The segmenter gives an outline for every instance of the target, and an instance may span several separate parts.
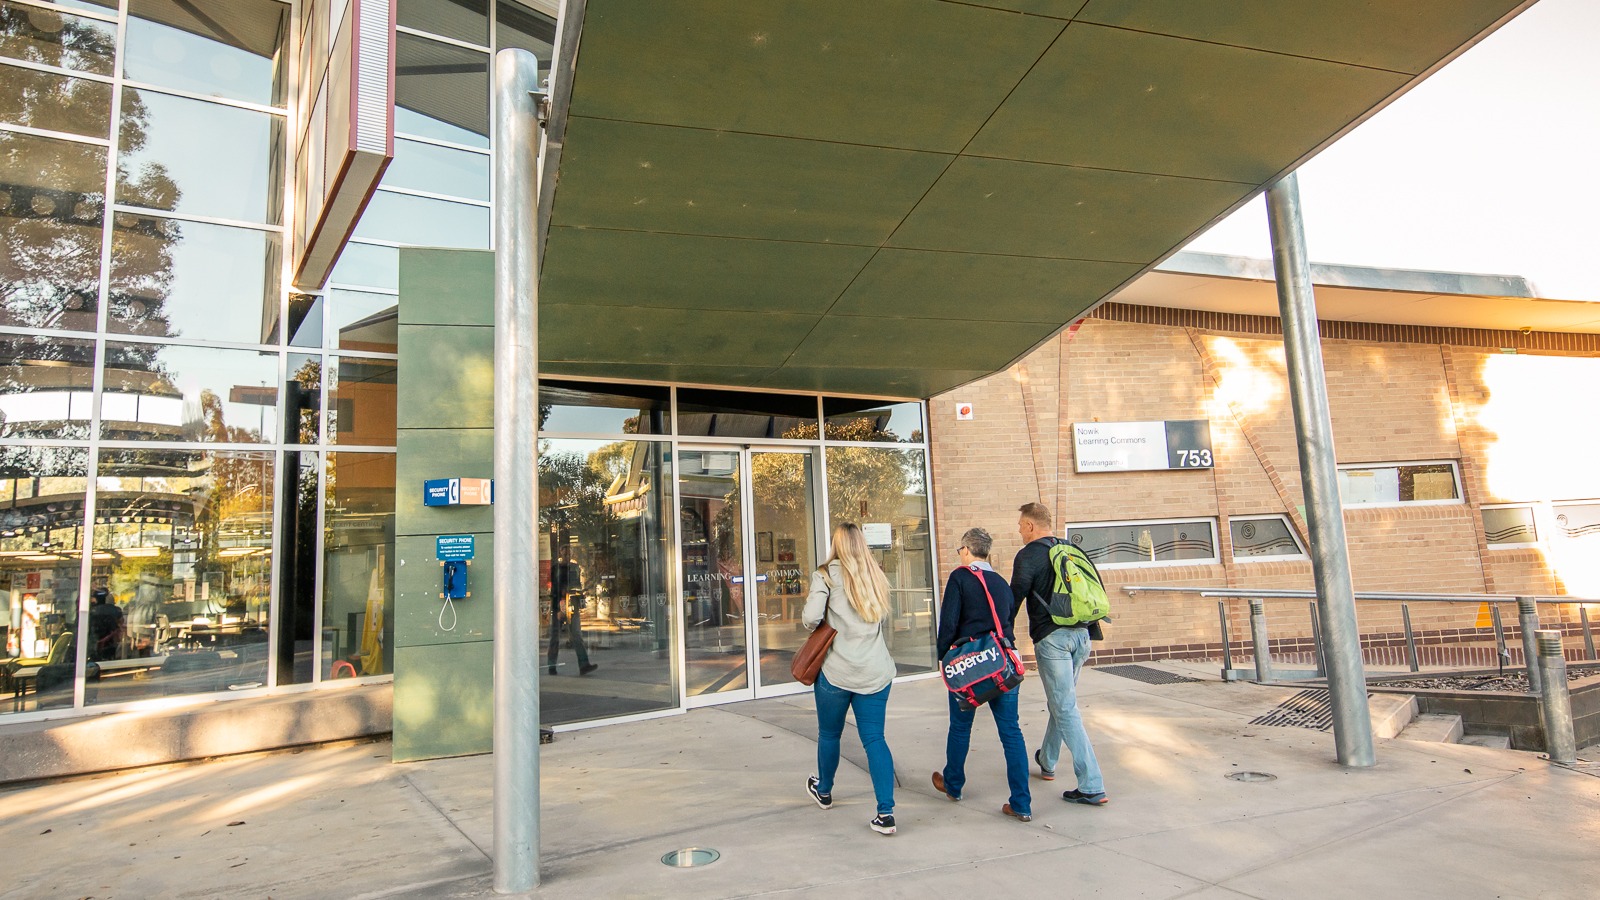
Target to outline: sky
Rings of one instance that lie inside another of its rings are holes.
[[[1595,0],[1542,0],[1305,164],[1299,172],[1309,256],[1315,262],[1523,276],[1541,297],[1600,302],[1600,181],[1595,165],[1600,149],[1600,3]],[[1264,199],[1259,197],[1191,243],[1186,250],[1270,258]]]

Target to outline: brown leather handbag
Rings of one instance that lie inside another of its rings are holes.
[[[837,634],[837,630],[827,623],[825,602],[824,617],[805,642],[796,652],[791,665],[791,674],[797,682],[807,685],[813,685],[820,673],[825,658]],[[828,587],[831,600],[831,585],[826,575],[822,575],[824,582]]]

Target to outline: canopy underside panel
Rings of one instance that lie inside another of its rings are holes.
[[[586,0],[573,76],[564,139],[544,254],[541,293],[541,368],[550,373],[918,397],[930,396],[1008,366],[1527,5],[1527,0],[1026,0],[957,3],[940,0],[820,0],[751,3],[744,0]]]

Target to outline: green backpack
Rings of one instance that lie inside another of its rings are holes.
[[[1097,569],[1080,547],[1067,541],[1058,541],[1049,548],[1049,558],[1055,577],[1054,589],[1046,605],[1053,621],[1061,626],[1079,626],[1106,619],[1110,610],[1109,599]]]

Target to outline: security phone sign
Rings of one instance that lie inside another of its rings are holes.
[[[436,540],[436,558],[441,561],[451,561],[472,560],[475,555],[475,535],[439,535]]]
[[[429,507],[459,505],[491,505],[493,501],[493,479],[481,478],[446,478],[426,480],[424,484],[424,504]]]

